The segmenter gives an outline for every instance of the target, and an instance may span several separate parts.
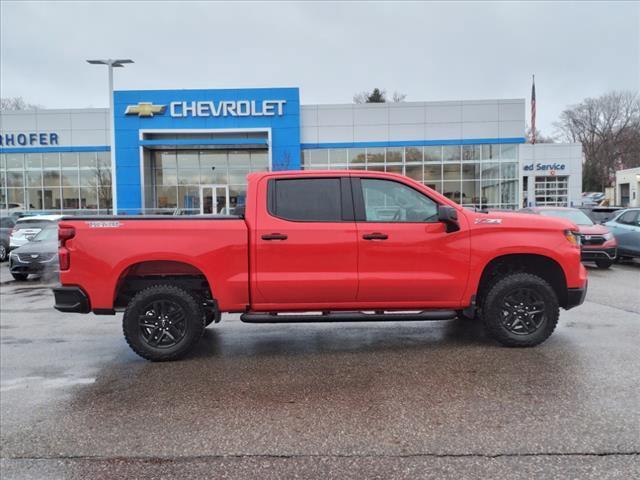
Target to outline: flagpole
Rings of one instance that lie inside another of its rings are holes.
[[[536,143],[536,106],[535,83],[535,73],[532,76],[532,82],[531,105],[531,143],[534,144]]]

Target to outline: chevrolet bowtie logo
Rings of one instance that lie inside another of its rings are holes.
[[[127,106],[125,113],[127,115],[136,115],[136,114],[140,117],[152,117],[156,114],[163,114],[166,109],[166,105],[155,105],[150,102],[140,102],[136,105],[131,105]]]

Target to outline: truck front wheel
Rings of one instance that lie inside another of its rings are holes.
[[[196,299],[188,292],[180,287],[168,284],[161,284],[146,288],[138,293],[129,303],[125,311],[123,319],[123,330],[125,338],[130,347],[139,355],[147,360],[158,361],[175,360],[185,355],[197,342],[202,336],[204,329],[204,312]]]
[[[493,284],[489,289],[485,297],[482,307],[482,316],[487,334],[504,346],[513,347],[530,347],[540,344],[550,336],[556,327],[559,315],[559,304],[557,296],[552,287],[543,279],[535,275],[524,273],[516,273],[504,277]]]

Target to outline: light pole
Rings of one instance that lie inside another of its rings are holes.
[[[115,121],[113,91],[113,67],[124,67],[124,65],[134,63],[132,59],[92,59],[86,61],[90,64],[97,65],[104,65],[108,66],[109,96],[110,136],[110,155],[111,165],[112,187],[112,210],[114,215],[118,214],[116,179],[116,169],[115,138]]]

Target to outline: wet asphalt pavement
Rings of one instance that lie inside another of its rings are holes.
[[[129,350],[121,334],[121,317],[62,314],[52,309],[52,294],[39,279],[23,283],[11,281],[5,263],[0,268],[0,410],[2,479],[219,478],[500,478],[640,478],[640,265],[616,265],[609,271],[590,270],[590,289],[584,306],[561,314],[560,326],[547,342],[534,349],[505,349],[485,338],[479,325],[464,321],[315,325],[246,325],[231,315],[207,332],[194,353],[181,362],[155,364],[142,360]]]

